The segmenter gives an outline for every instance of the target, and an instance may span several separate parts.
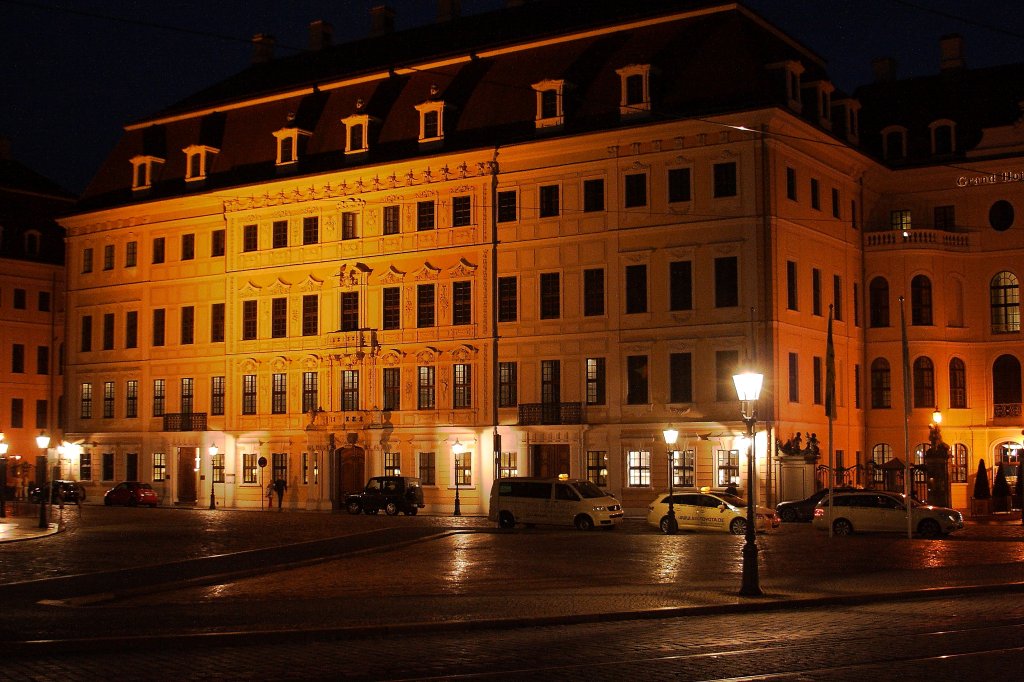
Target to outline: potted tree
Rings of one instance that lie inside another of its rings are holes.
[[[1004,466],[998,466],[995,481],[992,489],[993,505],[993,510],[997,512],[1009,512],[1011,509],[1011,490],[1006,477]]]
[[[980,459],[978,469],[975,481],[971,512],[973,516],[981,516],[991,514],[991,494],[986,466],[984,460]]]

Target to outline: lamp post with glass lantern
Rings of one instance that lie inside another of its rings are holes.
[[[208,449],[211,464],[210,495],[210,500],[209,509],[212,510],[216,509],[215,493],[214,490],[215,478],[214,459],[218,453],[219,450],[216,444],[211,444]]]
[[[747,471],[747,509],[744,545],[742,551],[742,581],[739,595],[744,596],[758,596],[762,594],[759,584],[758,563],[758,549],[756,543],[756,534],[754,504],[754,490],[756,485],[754,461],[755,450],[754,445],[754,426],[756,422],[756,405],[763,382],[763,374],[748,371],[733,376],[740,405],[742,418],[747,428],[748,448]]]
[[[41,431],[36,438],[36,443],[38,448],[43,451],[41,465],[39,471],[41,472],[39,476],[40,491],[39,529],[45,529],[49,527],[46,510],[45,505],[48,497],[46,489],[47,463],[46,451],[50,442],[50,437]]]
[[[7,461],[7,453],[10,446],[4,440],[4,434],[0,431],[0,518],[6,518]]]
[[[454,474],[455,490],[454,509],[453,516],[461,516],[460,495],[459,491],[461,455],[465,452],[465,447],[456,439],[451,449],[454,456],[455,470]]]
[[[663,436],[668,449],[669,504],[667,518],[663,529],[666,534],[673,535],[678,533],[678,523],[675,515],[674,506],[674,492],[673,488],[674,482],[675,456],[675,451],[674,446],[677,440],[678,435],[678,431],[670,428],[663,431]]]

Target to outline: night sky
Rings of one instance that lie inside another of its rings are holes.
[[[13,157],[74,192],[82,191],[118,137],[122,126],[161,110],[188,95],[246,67],[252,55],[251,38],[255,33],[270,33],[277,39],[277,56],[285,56],[308,45],[308,23],[319,18],[334,25],[336,44],[367,35],[370,7],[386,3],[395,8],[397,29],[435,21],[437,0],[0,0],[0,134],[10,139]],[[1024,61],[1024,8],[1019,0],[748,0],[746,4],[826,59],[833,82],[845,92],[871,80],[870,63],[873,57],[894,56],[900,77],[932,74],[938,70],[940,36],[957,32],[965,37],[968,66],[977,67]],[[504,0],[462,0],[463,16],[504,6]]]

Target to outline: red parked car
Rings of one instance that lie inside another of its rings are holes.
[[[146,505],[155,508],[159,503],[159,497],[149,484],[132,481],[118,483],[114,488],[107,491],[104,496],[104,504],[108,506],[113,505],[122,505],[133,506]]]

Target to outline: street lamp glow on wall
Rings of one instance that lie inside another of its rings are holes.
[[[756,543],[756,533],[754,507],[754,492],[756,485],[754,461],[754,428],[756,421],[756,408],[763,382],[763,375],[755,372],[747,371],[732,376],[740,403],[742,418],[747,428],[748,447],[747,470],[747,513],[744,544],[742,552],[742,581],[739,595],[744,596],[760,596],[762,592],[759,586],[758,563],[758,549]]]
[[[455,492],[454,507],[453,516],[461,516],[461,507],[459,491],[461,458],[462,455],[465,451],[465,447],[457,438],[451,448],[452,453],[454,457],[455,470],[454,472]]]
[[[663,435],[668,451],[669,504],[667,517],[663,526],[663,530],[665,534],[673,535],[678,532],[678,523],[675,515],[674,506],[674,492],[673,488],[674,480],[675,458],[675,451],[674,447],[677,441],[678,433],[676,429],[669,428],[663,431]]]

